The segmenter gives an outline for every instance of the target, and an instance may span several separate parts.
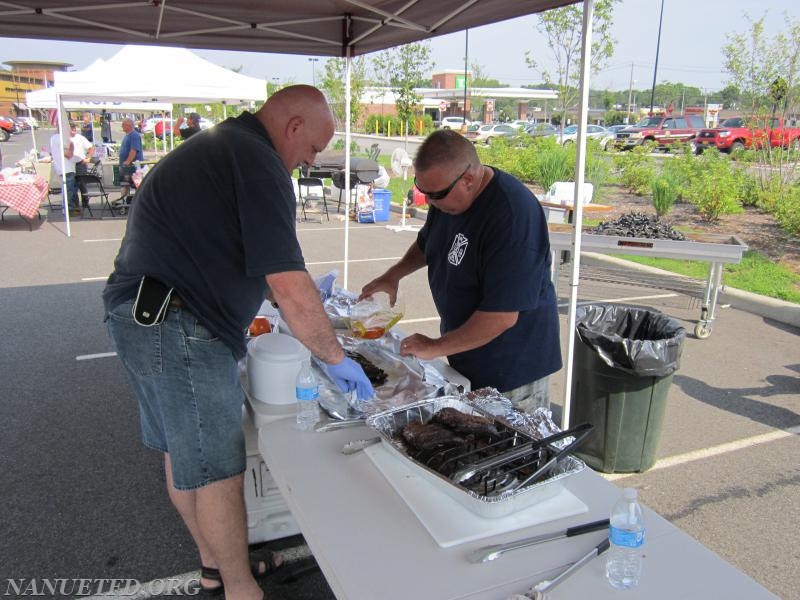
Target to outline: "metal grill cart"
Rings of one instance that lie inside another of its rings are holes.
[[[724,287],[722,279],[724,264],[739,264],[747,247],[737,236],[718,234],[687,234],[688,239],[683,241],[599,235],[584,232],[581,237],[582,251],[608,254],[625,254],[709,262],[709,272],[702,294],[701,314],[694,331],[696,338],[705,339],[710,336],[715,318],[719,296]],[[557,281],[560,265],[558,259],[559,252],[572,249],[572,227],[568,225],[549,224],[551,250],[553,254],[553,282]],[[660,287],[690,294],[691,286],[687,287],[688,278],[663,276]],[[624,278],[616,278],[616,282],[634,284],[640,283],[628,275]],[[651,276],[645,285],[653,285],[655,279]],[[612,273],[604,271],[611,281]]]

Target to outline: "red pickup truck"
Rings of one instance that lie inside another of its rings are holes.
[[[741,149],[754,147],[761,148],[766,146],[768,142],[771,147],[778,147],[800,149],[800,129],[793,120],[786,124],[781,117],[770,118],[769,126],[764,127],[764,121],[760,122],[756,120],[749,121],[743,117],[735,117],[724,120],[717,128],[705,129],[698,133],[696,140],[697,151],[701,153],[704,148],[715,146],[719,151],[731,153]]]
[[[702,116],[695,114],[685,115],[665,115],[646,117],[635,125],[628,127],[617,132],[614,146],[618,149],[628,149],[650,142],[655,142],[659,148],[665,149],[676,143],[686,143],[693,144],[695,138],[699,131],[706,127]]]

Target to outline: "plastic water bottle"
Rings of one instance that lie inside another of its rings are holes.
[[[297,414],[296,421],[299,429],[306,431],[313,430],[320,419],[318,400],[319,394],[319,386],[317,380],[311,367],[310,360],[304,360],[297,377],[295,386],[297,403]]]
[[[610,548],[606,563],[606,577],[611,586],[618,589],[626,589],[636,587],[639,583],[642,567],[642,552],[645,539],[645,528],[642,509],[637,500],[637,491],[632,488],[625,488],[622,496],[613,507],[610,517]]]

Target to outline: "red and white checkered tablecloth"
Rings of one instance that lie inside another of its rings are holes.
[[[24,217],[31,219],[37,215],[40,204],[46,197],[48,190],[48,182],[43,178],[39,176],[35,176],[27,181],[0,181],[0,204],[11,207]]]

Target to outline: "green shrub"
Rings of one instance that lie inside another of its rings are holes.
[[[613,156],[614,164],[619,173],[620,182],[631,192],[640,196],[650,191],[651,182],[655,175],[655,167],[652,158],[646,155],[644,148],[638,147],[631,151],[618,153]]]
[[[739,176],[730,161],[716,153],[704,154],[697,158],[701,168],[695,179],[690,182],[687,190],[689,199],[697,208],[702,217],[708,221],[717,221],[721,215],[738,213],[743,211],[738,182]]]
[[[688,146],[685,145],[675,156],[673,159],[665,161],[661,172],[662,175],[670,179],[677,192],[676,200],[681,200],[686,199],[688,186],[700,173],[702,166],[698,157],[693,154]],[[709,152],[717,152],[715,148]]]
[[[575,149],[558,145],[554,140],[544,140],[552,144],[537,144],[539,150],[534,165],[533,180],[547,191],[556,181],[570,181],[574,179],[574,163]]]
[[[662,175],[652,179],[651,186],[653,197],[653,204],[659,217],[666,215],[672,208],[678,196],[678,189],[673,180],[669,176]]]
[[[775,204],[773,213],[776,219],[783,229],[793,235],[800,235],[800,187],[795,185],[788,190]]]

